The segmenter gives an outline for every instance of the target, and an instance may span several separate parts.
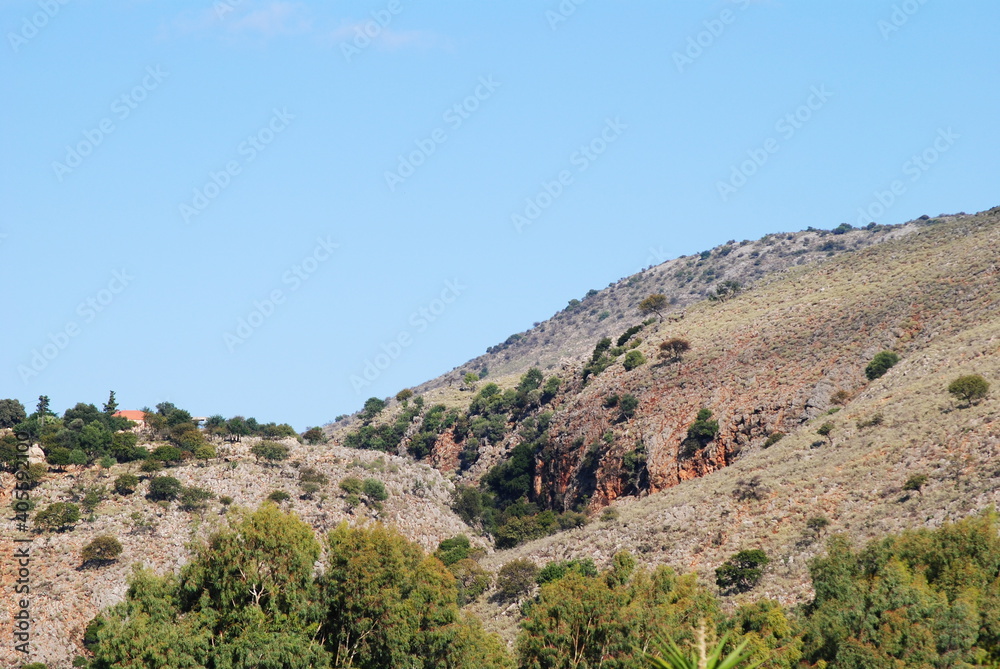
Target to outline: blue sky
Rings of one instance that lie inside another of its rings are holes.
[[[898,223],[925,214],[979,211],[997,205],[999,4],[983,0],[658,2],[556,0],[532,2],[329,2],[105,0],[0,1],[2,108],[0,254],[4,322],[0,351],[0,394],[32,405],[45,393],[59,412],[78,401],[101,403],[113,387],[124,409],[170,401],[197,414],[251,415],[304,428],[357,409],[368,396],[386,396],[449,370],[565,306],[567,301],[659,261],[771,232],[863,222]],[[371,382],[358,383],[366,364],[385,350],[394,356]]]

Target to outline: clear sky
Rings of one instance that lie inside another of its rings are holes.
[[[265,0],[0,0],[2,103],[0,107],[0,273],[4,327],[0,336],[0,397],[17,397],[30,407],[45,393],[59,412],[78,401],[101,403],[114,388],[123,409],[169,400],[197,415],[238,413],[306,428],[443,373],[584,295],[652,263],[772,232],[872,221],[896,224],[926,214],[980,211],[999,204],[1000,2],[963,0],[517,1],[272,2]]]

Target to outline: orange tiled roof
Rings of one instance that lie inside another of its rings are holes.
[[[113,415],[123,417],[133,421],[144,421],[145,415],[144,411],[138,410],[122,410],[117,412]]]

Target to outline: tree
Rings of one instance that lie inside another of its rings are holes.
[[[215,494],[210,490],[196,486],[191,486],[187,487],[182,487],[179,495],[180,509],[187,511],[203,510],[206,507],[209,500],[215,498]]]
[[[525,596],[535,587],[539,572],[539,567],[532,561],[526,558],[519,558],[508,562],[503,565],[497,574],[497,597],[502,601],[513,601]]]
[[[226,426],[229,436],[230,441],[238,442],[242,440],[242,437],[250,434],[250,430],[244,417],[240,416],[234,416],[227,421]]]
[[[651,294],[639,303],[638,308],[641,314],[646,315],[652,313],[656,313],[662,323],[663,318],[662,311],[668,304],[668,300],[664,294]]]
[[[687,340],[679,338],[672,338],[662,342],[659,346],[660,352],[659,356],[667,361],[681,363],[683,354],[690,350],[690,344]]]
[[[50,404],[50,400],[48,396],[44,395],[39,396],[36,408],[35,415],[42,419],[43,423],[46,418],[51,417],[55,417],[55,414],[51,412],[49,408]]]
[[[471,390],[471,391],[475,391],[476,386],[479,380],[479,376],[474,372],[469,372],[464,375],[463,380],[463,384]]]
[[[386,406],[385,401],[376,397],[372,397],[365,401],[361,415],[362,420],[365,422],[369,422],[372,420],[382,412]]]
[[[289,448],[281,443],[270,441],[262,441],[251,448],[251,452],[259,462],[262,459],[272,463],[285,460],[289,457]]]
[[[181,492],[182,486],[179,480],[173,477],[167,476],[157,476],[150,479],[148,498],[154,501],[171,501],[177,498]]]
[[[921,492],[923,487],[927,484],[929,477],[925,474],[917,474],[908,478],[902,487],[902,491],[913,492]]]
[[[24,406],[19,400],[13,399],[2,399],[0,402],[0,429],[5,428],[10,428],[24,421],[27,417]]]
[[[318,427],[312,427],[303,434],[303,438],[310,444],[315,444],[320,443],[326,439],[323,430]]]
[[[126,473],[118,476],[115,480],[113,487],[114,492],[120,495],[130,495],[134,493],[139,483],[139,479],[133,474]]]
[[[770,561],[766,554],[761,549],[753,549],[738,552],[716,569],[716,583],[723,591],[738,592],[745,592],[755,587],[762,577],[764,569]]]
[[[965,402],[969,406],[985,398],[989,390],[989,383],[979,374],[960,376],[950,383],[948,387],[948,392],[956,398]]]
[[[86,545],[81,552],[82,564],[95,563],[102,565],[115,561],[121,555],[123,548],[119,540],[113,536],[109,535],[100,535]]]
[[[116,412],[118,408],[118,404],[116,400],[115,393],[112,389],[109,394],[108,402],[103,405],[103,412],[107,417],[111,417]]]
[[[715,292],[709,295],[709,300],[723,302],[728,300],[742,292],[743,287],[738,281],[730,280],[722,282],[716,286]]]
[[[639,405],[639,400],[633,394],[626,394],[620,398],[618,403],[619,409],[619,420],[624,421],[630,420],[634,416]]]
[[[695,420],[689,428],[686,438],[682,442],[680,452],[683,456],[690,456],[714,440],[720,429],[717,421],[712,420],[712,411],[704,407],[698,413]]]
[[[403,405],[404,407],[407,406],[409,399],[413,397],[414,393],[411,389],[406,388],[401,390],[396,394],[395,399]]]
[[[57,502],[49,505],[36,513],[34,520],[35,525],[40,529],[60,532],[76,523],[80,517],[79,507],[75,504],[66,502]]]
[[[1000,538],[996,513],[987,512],[933,529],[911,530],[873,542],[855,551],[844,536],[833,536],[828,543],[826,555],[809,563],[815,599],[804,609],[803,659],[811,666],[828,666],[849,669],[914,666],[938,667],[987,666],[995,663],[1000,614],[997,608],[997,566],[1000,562]]]
[[[866,366],[865,373],[869,381],[871,381],[881,377],[892,367],[897,364],[900,358],[896,353],[889,351],[883,351],[876,354],[870,363]]]
[[[637,367],[645,363],[646,359],[642,352],[634,349],[626,353],[623,363],[624,369],[627,371],[631,371]]]
[[[368,478],[363,481],[362,487],[363,493],[370,499],[376,502],[385,501],[388,497],[388,493],[383,483],[377,479],[373,478]]]

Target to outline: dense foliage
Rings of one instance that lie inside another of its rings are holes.
[[[88,628],[87,642],[94,655],[92,669],[184,668],[189,667],[288,669],[326,668],[379,669],[391,667],[475,669],[512,666],[499,639],[484,632],[479,621],[459,612],[455,580],[438,559],[424,555],[420,548],[382,525],[358,530],[341,525],[327,536],[323,571],[317,576],[314,567],[322,552],[312,529],[293,515],[285,514],[270,504],[243,518],[233,530],[215,534],[180,574],[158,577],[146,570],[135,571],[124,601],[103,612]]]

